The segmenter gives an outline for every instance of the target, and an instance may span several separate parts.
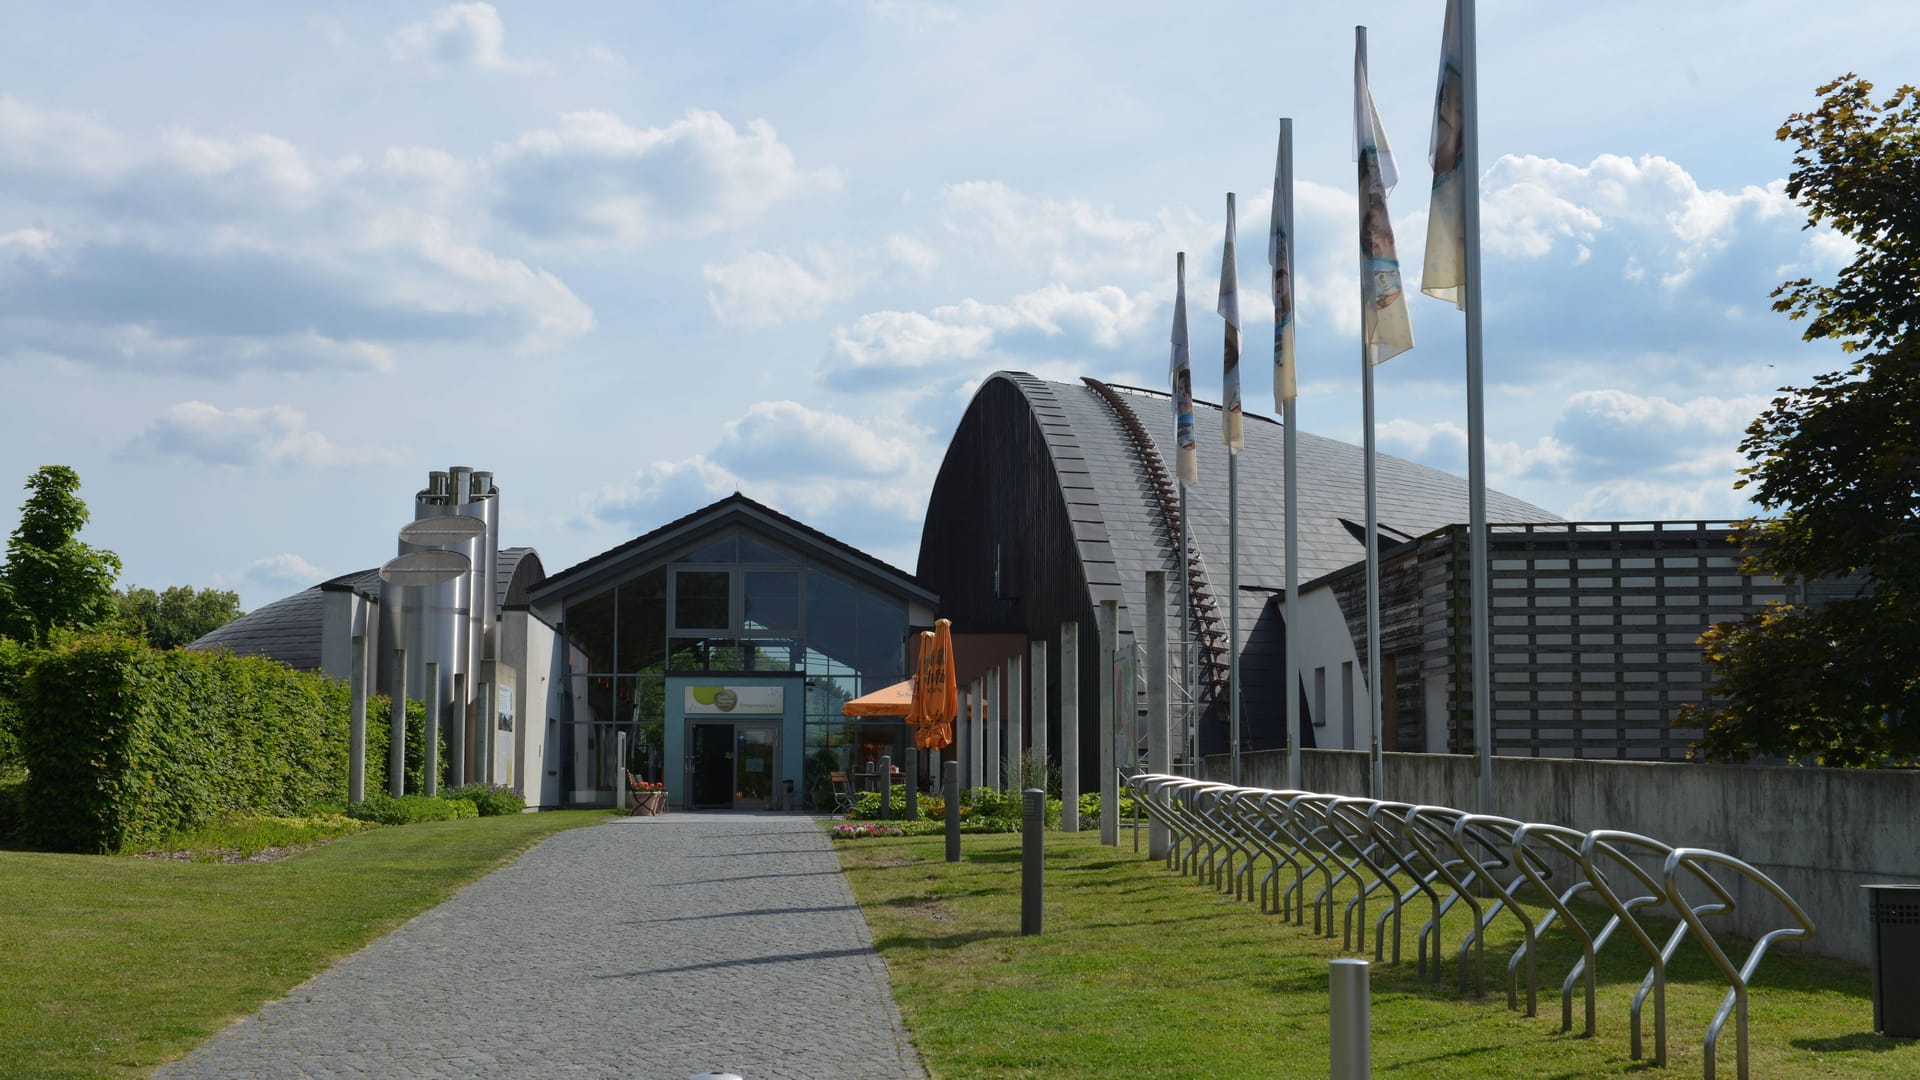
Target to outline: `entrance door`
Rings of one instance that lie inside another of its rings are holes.
[[[778,730],[773,724],[739,724],[734,726],[736,750],[735,758],[737,771],[734,805],[736,809],[771,809],[773,798],[778,746]]]
[[[732,724],[697,723],[690,726],[691,805],[695,808],[727,808],[734,805],[735,758]]]

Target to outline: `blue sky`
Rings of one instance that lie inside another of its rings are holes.
[[[532,544],[557,569],[737,489],[911,569],[924,500],[952,429],[980,377],[1000,367],[1158,386],[1164,381],[1174,252],[1187,250],[1197,393],[1218,395],[1220,322],[1212,313],[1226,191],[1238,191],[1247,340],[1264,341],[1263,239],[1278,117],[1295,119],[1303,428],[1358,441],[1356,218],[1350,148],[1352,25],[1369,24],[1374,93],[1402,171],[1391,209],[1410,280],[1424,239],[1428,140],[1443,0],[1341,4],[938,3],[927,0],[837,0],[815,3],[14,5],[0,54],[0,484],[15,485],[42,463],[75,466],[94,517],[83,537],[122,555],[130,584],[234,587],[248,607],[388,556],[427,470],[458,463],[496,471],[509,544]],[[1784,277],[1830,275],[1848,254],[1783,195],[1790,156],[1773,132],[1822,83],[1850,69],[1887,86],[1910,80],[1920,8],[1837,0],[1810,23],[1804,4],[1480,3],[1490,476],[1495,487],[1575,518],[1734,517],[1740,432],[1777,387],[1841,365],[1768,308],[1767,292]],[[1464,463],[1461,317],[1446,304],[1414,298],[1416,349],[1378,369],[1381,448],[1454,470]],[[1248,406],[1273,410],[1264,361],[1248,363]],[[19,499],[0,495],[0,526],[11,530]]]

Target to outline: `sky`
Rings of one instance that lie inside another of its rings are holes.
[[[9,4],[0,59],[0,485],[22,484],[42,464],[72,465],[92,515],[82,539],[120,554],[125,585],[227,587],[249,608],[388,557],[430,468],[490,468],[502,492],[503,544],[535,546],[557,571],[737,489],[909,571],[916,564],[922,512],[949,437],[983,376],[1000,369],[1164,387],[1177,252],[1186,251],[1196,395],[1218,400],[1222,324],[1214,312],[1228,191],[1237,192],[1247,408],[1273,414],[1264,265],[1278,118],[1294,119],[1302,428],[1357,443],[1361,435],[1356,200],[1351,138],[1354,23],[1369,25],[1371,87],[1402,176],[1390,204],[1406,279],[1418,282],[1431,172],[1426,163],[1444,0],[1301,4],[828,0],[740,3]],[[1702,3],[1481,0],[1479,26],[1487,425],[1491,486],[1576,520],[1730,518],[1752,512],[1735,488],[1742,431],[1777,390],[1844,364],[1769,306],[1768,292],[1787,277],[1830,278],[1850,252],[1785,196],[1791,154],[1774,133],[1824,82],[1852,70],[1889,88],[1911,80],[1920,6],[1855,1]],[[1463,324],[1451,305],[1413,296],[1414,349],[1375,370],[1381,450],[1465,471]],[[19,500],[0,493],[0,528],[13,529]]]

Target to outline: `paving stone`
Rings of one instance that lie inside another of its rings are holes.
[[[678,1080],[703,1072],[733,1072],[749,1080],[774,1077],[921,1078],[925,1075],[890,996],[886,973],[825,835],[814,820],[793,815],[701,813],[622,819],[559,834],[225,1031],[156,1075],[172,1080],[218,1077],[618,1077]]]

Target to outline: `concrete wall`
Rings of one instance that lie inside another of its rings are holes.
[[[515,720],[512,787],[526,798],[530,809],[558,806],[558,770],[547,762],[547,741],[555,727],[549,718],[561,716],[565,703],[561,695],[564,681],[557,670],[556,635],[552,628],[522,609],[502,612],[497,633],[498,663],[513,674]]]
[[[1807,911],[1817,930],[1805,950],[1861,964],[1869,963],[1871,938],[1867,902],[1859,886],[1869,883],[1920,883],[1920,770],[1861,770],[1697,765],[1653,762],[1497,757],[1493,761],[1495,812],[1515,819],[1563,825],[1585,831],[1607,828],[1638,833],[1672,845],[1715,849],[1747,861],[1773,879]],[[1473,758],[1466,755],[1385,754],[1384,794],[1391,800],[1474,809]],[[1303,752],[1303,785],[1311,791],[1365,796],[1368,790],[1365,752],[1309,750]],[[1737,894],[1736,931],[1749,937],[1787,924],[1784,914],[1768,897]],[[1267,751],[1242,755],[1242,781],[1250,787],[1286,787],[1286,751]],[[1230,759],[1220,755],[1204,761],[1208,778],[1225,779]]]

